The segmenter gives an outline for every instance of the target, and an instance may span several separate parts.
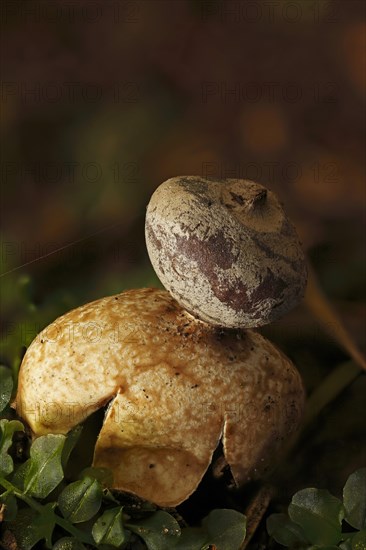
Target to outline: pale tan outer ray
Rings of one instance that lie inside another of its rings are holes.
[[[95,450],[94,464],[114,468],[114,487],[133,492],[162,506],[174,506],[186,499],[196,488],[211,461],[212,455],[222,435],[226,458],[238,483],[259,475],[280,448],[282,443],[297,427],[303,410],[304,394],[300,376],[289,360],[260,335],[252,331],[223,331],[195,319],[181,308],[166,291],[154,289],[140,289],[101,299],[76,309],[59,318],[40,334],[27,351],[20,370],[16,410],[30,425],[36,435],[47,433],[65,433],[107,402],[111,401]]]

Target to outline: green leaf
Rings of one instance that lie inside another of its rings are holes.
[[[122,507],[120,506],[105,511],[98,519],[95,523],[92,529],[92,534],[94,539],[97,544],[105,544],[113,546],[117,548],[121,546],[125,539],[125,536],[123,524]]]
[[[18,513],[15,521],[11,522],[9,526],[11,530],[14,534],[18,545],[22,550],[29,550],[38,542],[43,538],[37,531],[33,523],[36,516],[36,512],[31,509],[27,508],[25,509],[21,509]]]
[[[12,493],[8,494],[4,493],[4,494],[0,496],[0,502],[6,507],[3,511],[3,520],[6,521],[10,521],[14,520],[17,514],[17,503],[16,498]]]
[[[307,538],[301,527],[292,521],[290,519],[286,514],[272,514],[267,520],[267,530],[270,536],[272,536],[276,542],[284,546],[291,547],[297,545],[305,545],[309,543]]]
[[[4,477],[8,475],[13,471],[14,467],[13,461],[11,457],[8,453],[8,451],[11,445],[14,432],[19,431],[24,431],[24,427],[22,423],[16,420],[12,420],[2,419],[0,422],[0,430],[1,434],[0,445],[0,476]]]
[[[221,550],[238,550],[245,538],[246,534],[246,517],[242,514],[234,510],[228,509],[218,509],[210,512],[207,517],[203,520],[202,524],[209,534],[209,544],[217,546]]]
[[[11,481],[13,485],[22,491],[24,491],[24,487],[25,479],[26,477],[31,464],[31,460],[29,459],[23,463],[18,466],[14,472],[11,478]]]
[[[60,495],[58,500],[58,504],[63,516],[73,523],[78,523],[86,521],[90,519],[99,511],[102,500],[102,488],[98,480],[87,476],[83,479],[72,483],[65,488]]]
[[[178,550],[198,550],[205,549],[212,545],[220,550],[237,550],[242,544],[245,538],[246,532],[246,520],[245,516],[234,510],[224,509],[212,510],[202,522],[202,528],[183,528],[178,543],[174,548]]]
[[[47,548],[52,548],[52,536],[53,530],[55,526],[55,517],[54,510],[56,506],[56,503],[49,503],[43,506],[42,513],[37,515],[33,523],[33,524],[39,535],[41,535],[41,539],[45,539]]]
[[[107,488],[104,488],[103,491],[103,497],[104,501],[110,502],[115,504],[119,505],[120,503],[113,495],[111,491]]]
[[[0,366],[0,412],[2,412],[8,404],[10,400],[12,392],[13,386],[13,380],[11,371],[8,367]]]
[[[67,434],[66,438],[62,452],[62,459],[61,459],[63,470],[65,470],[67,464],[71,453],[79,439],[83,429],[83,425],[79,425],[74,428]]]
[[[343,489],[343,500],[345,511],[345,519],[351,526],[357,529],[362,529],[366,528],[366,468],[361,468],[350,475]]]
[[[342,541],[339,545],[339,549],[340,548],[343,550],[352,550],[352,540],[353,536],[357,533],[353,532],[348,532],[346,533],[342,533]]]
[[[313,488],[308,488],[297,492],[293,497],[288,509],[289,515],[292,521],[301,526],[311,543],[317,545],[336,545],[341,539],[341,523],[344,516],[344,510],[341,502],[327,491]]]
[[[39,498],[44,498],[50,494],[60,482],[63,478],[63,471],[61,463],[62,452],[65,441],[65,436],[49,434],[40,437],[33,442],[30,451],[30,465],[24,480],[24,492]]]
[[[14,533],[18,544],[21,550],[30,550],[38,542],[45,539],[47,549],[48,548],[52,548],[52,534],[55,526],[54,503],[50,503],[42,507],[42,512],[38,513],[33,510],[28,508],[20,510],[17,515],[16,520],[10,523],[9,526]]]
[[[366,529],[364,529],[354,535],[351,540],[352,544],[352,550],[366,550]]]
[[[53,550],[86,550],[86,548],[81,542],[76,539],[72,537],[64,537],[60,539],[53,545]]]
[[[97,480],[103,485],[107,486],[111,486],[113,482],[113,473],[110,469],[106,468],[98,467],[87,467],[82,472],[82,478],[87,476]]]
[[[125,524],[129,529],[143,539],[148,549],[149,550],[171,550],[177,542],[181,532],[178,522],[169,514],[163,511],[158,511],[148,517],[137,521],[133,524]]]
[[[174,548],[176,550],[199,550],[206,545],[207,545],[209,536],[205,530],[201,528],[188,527],[182,529],[180,537],[177,544]]]

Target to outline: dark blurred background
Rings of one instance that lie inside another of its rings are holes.
[[[361,0],[96,0],[2,1],[2,67],[1,71],[2,145],[2,239],[1,243],[2,361],[17,366],[24,348],[41,328],[71,307],[127,288],[159,284],[148,261],[144,240],[144,213],[153,190],[168,177],[186,174],[255,179],[277,192],[292,217],[324,290],[358,345],[364,348],[365,316],[364,282],[365,278],[365,2]],[[341,466],[333,472],[309,461],[307,481],[331,483],[341,487],[346,475],[366,455],[360,441],[364,412],[365,383],[362,377],[324,421],[330,423],[320,442],[325,462]],[[348,357],[320,328],[302,305],[267,332],[298,363],[309,392],[336,366]],[[348,408],[356,417],[349,416],[343,433],[339,431],[340,419],[332,413]]]

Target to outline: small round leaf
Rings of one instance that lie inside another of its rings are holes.
[[[188,527],[182,529],[181,535],[177,544],[174,548],[176,550],[197,550],[203,548],[207,544],[208,540],[208,535],[206,531],[200,528]]]
[[[345,511],[345,519],[351,526],[357,529],[362,529],[366,528],[366,468],[361,468],[350,475],[343,489],[343,499]]]
[[[92,529],[92,534],[95,541],[98,545],[102,544],[109,545],[119,548],[125,540],[125,534],[123,524],[122,507],[119,506],[105,511],[98,519],[95,523]]]
[[[78,523],[86,521],[90,519],[99,511],[102,500],[102,488],[98,480],[86,476],[84,479],[72,483],[65,487],[58,499],[58,505],[64,517],[73,523]]]
[[[147,518],[134,522],[134,524],[126,524],[126,527],[143,539],[148,549],[149,550],[171,550],[175,545],[180,537],[181,531],[178,523],[169,513],[162,511],[157,511]]]
[[[341,502],[327,491],[313,488],[308,488],[297,492],[293,497],[288,512],[291,520],[300,526],[312,544],[319,545],[337,545],[341,539],[341,523],[344,516],[344,510]]]
[[[243,514],[231,509],[217,509],[210,512],[207,517],[203,520],[202,525],[207,531],[209,535],[209,544],[216,546],[221,550],[238,550],[245,538],[246,534],[246,518]]]
[[[272,514],[267,520],[267,530],[270,536],[274,538],[276,542],[284,546],[291,547],[295,546],[306,545],[309,541],[300,525],[298,525],[289,519],[289,517],[285,514]]]

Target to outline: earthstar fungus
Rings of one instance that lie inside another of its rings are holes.
[[[237,486],[260,476],[268,469],[300,422],[304,404],[304,391],[300,375],[290,361],[261,335],[249,329],[273,321],[295,306],[301,298],[306,282],[305,260],[295,231],[274,194],[258,184],[247,180],[208,180],[198,177],[178,177],[167,181],[156,190],[148,206],[146,220],[146,242],[151,261],[166,290],[137,289],[97,300],[73,310],[55,320],[30,345],[21,364],[16,405],[18,413],[27,421],[35,436],[51,433],[65,434],[97,410],[107,407],[94,452],[94,465],[110,468],[114,475],[113,488],[130,492],[161,506],[177,506],[194,492],[211,462],[213,454],[221,439],[224,456]]]
[[[211,461],[213,453],[221,439],[226,460],[238,485],[261,475],[297,426],[302,414],[304,395],[301,379],[296,369],[273,345],[256,332],[223,330],[193,318],[165,290],[139,289],[95,301],[68,312],[46,328],[28,348],[20,370],[17,409],[37,436],[48,433],[66,433],[93,412],[109,403],[105,419],[95,447],[94,465],[111,468],[114,475],[114,488],[132,492],[161,506],[175,506],[187,498],[197,487]]]

